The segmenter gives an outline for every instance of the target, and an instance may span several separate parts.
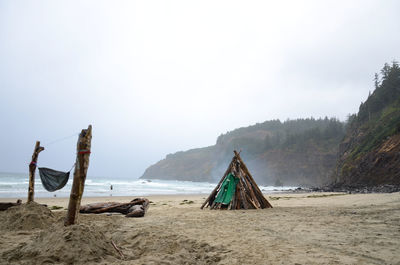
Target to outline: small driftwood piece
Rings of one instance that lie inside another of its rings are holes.
[[[123,260],[125,257],[122,251],[118,248],[113,240],[111,240],[111,243],[115,250],[119,253]]]
[[[150,203],[148,199],[144,198],[137,198],[127,203],[110,202],[100,203],[96,203],[84,205],[80,207],[80,213],[95,214],[106,213],[120,213],[126,215],[126,217],[143,217],[148,209]]]
[[[0,203],[0,211],[4,211],[11,207],[16,206],[17,206],[21,205],[22,201],[21,200],[17,200],[17,202],[16,203],[8,202],[4,202]]]

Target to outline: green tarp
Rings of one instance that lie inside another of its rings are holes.
[[[221,188],[216,197],[215,200],[216,203],[221,203],[227,205],[231,202],[232,198],[235,193],[237,182],[238,184],[239,179],[235,177],[232,173],[229,173],[227,177],[224,180],[221,186]]]

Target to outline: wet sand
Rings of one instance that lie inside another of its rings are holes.
[[[96,261],[76,261],[75,264],[235,264],[400,264],[400,193],[382,194],[297,193],[266,195],[274,209],[229,211],[203,210],[198,209],[207,195],[187,195],[149,196],[151,203],[149,210],[144,218],[126,218],[120,214],[81,215],[79,220],[83,230],[92,229],[103,233],[106,241],[113,241],[123,254],[123,258],[110,244]],[[0,264],[35,264],[35,260],[52,263],[65,264],[64,252],[54,253],[54,257],[45,252],[32,251],[31,242],[40,242],[54,252],[51,247],[44,244],[48,235],[71,235],[71,231],[62,231],[62,222],[68,202],[68,198],[38,198],[36,202],[64,208],[59,210],[53,210],[55,227],[18,231],[2,229],[2,239],[0,243]],[[83,198],[82,204],[97,202],[116,201],[127,202],[135,197]],[[91,242],[78,242],[83,247]],[[16,201],[13,199],[0,199],[0,201]]]

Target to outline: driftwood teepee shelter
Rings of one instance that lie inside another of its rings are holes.
[[[211,209],[228,209],[232,210],[237,209],[255,209],[272,208],[272,206],[263,195],[241,158],[238,152],[234,150],[234,156],[225,173],[219,183],[206,200],[201,207],[202,210],[205,206]]]

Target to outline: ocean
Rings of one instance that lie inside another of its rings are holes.
[[[188,194],[209,194],[215,187],[217,183],[200,182],[182,181],[168,180],[122,179],[107,177],[92,177],[88,176],[85,183],[84,196],[92,197],[109,196],[134,196],[165,195]],[[18,173],[4,173],[0,172],[0,198],[23,198],[27,197],[29,180],[28,179],[28,173],[24,174]],[[60,190],[53,192],[46,191],[42,185],[37,171],[35,181],[35,197],[69,197],[73,178],[72,173],[66,186]],[[295,187],[285,187],[259,186],[264,193],[273,193],[297,188]],[[111,185],[113,189],[110,189]]]

